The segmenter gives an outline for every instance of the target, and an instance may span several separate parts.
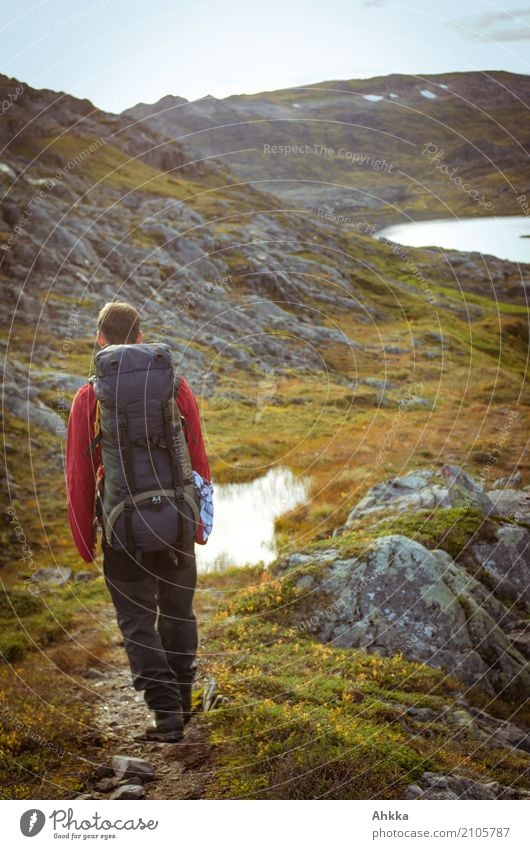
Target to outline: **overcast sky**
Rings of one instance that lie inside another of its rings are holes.
[[[327,80],[366,77],[397,72],[422,75],[457,70],[506,70],[530,73],[530,4],[520,0],[405,0],[398,2],[377,0],[178,0],[21,0],[4,6],[0,27],[1,72],[37,87],[64,91],[89,100],[102,109],[117,112],[140,101],[153,102],[167,94],[176,94],[191,100],[210,94],[217,97],[275,89]]]

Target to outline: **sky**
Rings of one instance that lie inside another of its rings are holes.
[[[520,0],[405,0],[396,3],[385,0],[161,0],[23,0],[5,6],[0,23],[0,72],[38,88],[48,88],[91,100],[97,107],[116,113],[139,102],[153,102],[170,93],[192,100],[209,95],[216,97],[272,90],[330,80],[363,78],[394,73],[425,75],[450,71],[499,70],[530,74],[530,4]]]

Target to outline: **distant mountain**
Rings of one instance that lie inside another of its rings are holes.
[[[456,214],[520,213],[516,195],[530,191],[530,127],[520,117],[530,98],[530,77],[499,71],[420,76],[393,75],[365,80],[333,81],[276,91],[217,99],[210,97],[191,102],[168,95],[153,105],[139,104],[123,113],[140,127],[158,130],[178,141],[193,154],[222,159],[237,175],[274,194],[293,207],[314,209],[326,204],[340,214],[367,212],[378,221],[393,222],[407,219]],[[456,181],[460,175],[468,186],[466,191]]]
[[[418,183],[421,168],[429,170],[418,144],[443,134],[458,136],[462,159],[472,150],[469,177],[478,187],[502,192],[510,156],[519,162],[518,146],[507,142],[507,126],[521,136],[520,105],[506,85],[523,95],[527,79],[501,74],[507,85],[489,83],[496,97],[477,92],[480,102],[504,121],[496,123],[476,106],[465,106],[477,128],[480,120],[496,127],[496,134],[475,133],[473,145],[462,141],[463,122],[453,121],[451,132],[432,115],[461,112],[462,99],[441,85],[474,93],[481,76],[447,74],[439,85],[404,77],[349,83],[317,86],[286,92],[190,104],[178,98],[164,98],[157,116],[140,118],[158,111],[144,105],[122,115],[107,115],[87,101],[0,77],[0,101],[8,103],[0,125],[0,262],[2,345],[7,352],[5,403],[11,414],[53,430],[56,424],[54,387],[61,374],[67,399],[89,369],[96,313],[104,302],[120,295],[140,305],[147,334],[170,342],[193,385],[204,385],[207,393],[233,393],[233,381],[241,379],[240,394],[250,390],[269,367],[290,380],[322,378],[355,390],[358,405],[395,406],[399,401],[373,371],[378,356],[392,356],[399,374],[412,374],[420,361],[425,385],[437,376],[440,352],[431,348],[442,340],[444,361],[460,368],[470,355],[495,377],[499,362],[504,366],[503,391],[509,396],[526,367],[528,332],[524,325],[529,286],[517,264],[460,252],[402,249],[374,238],[373,230],[340,223],[320,213],[341,205],[372,226],[400,213],[389,201],[433,215],[433,199]],[[264,155],[257,138],[266,144],[322,142],[383,158],[395,157],[391,173],[316,154]],[[445,175],[431,176],[432,187],[447,200],[453,191],[457,209],[462,195]],[[504,169],[483,166],[485,145],[498,145]],[[398,153],[416,168],[414,180],[398,167]],[[419,85],[436,94],[436,101],[417,91]],[[222,155],[249,146],[255,152]],[[385,100],[365,100],[378,91]],[[244,179],[245,169],[261,178]]]

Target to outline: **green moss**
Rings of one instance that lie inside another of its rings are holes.
[[[390,534],[401,534],[417,541],[429,549],[442,549],[456,559],[469,549],[470,544],[478,539],[494,539],[495,524],[484,517],[483,513],[477,509],[456,507],[445,509],[441,508],[430,511],[426,510],[406,513],[379,523],[371,531],[374,537],[378,537]]]
[[[484,517],[483,513],[473,508],[456,507],[405,512],[393,517],[372,520],[372,524],[367,526],[367,518],[362,518],[352,529],[337,537],[331,537],[315,542],[306,548],[308,552],[316,552],[330,548],[337,550],[339,557],[361,557],[378,537],[394,534],[404,535],[420,543],[430,550],[441,549],[448,552],[455,560],[468,553],[471,544],[478,540],[494,541],[497,525],[492,521]]]
[[[403,728],[413,722],[405,713],[408,707],[428,707],[440,713],[455,708],[460,686],[441,671],[402,659],[400,655],[388,658],[316,643],[307,637],[290,633],[280,622],[268,622],[258,617],[251,620],[219,619],[205,630],[208,649],[207,669],[215,675],[221,691],[229,697],[228,705],[209,714],[215,755],[215,769],[207,790],[210,798],[258,798],[305,799],[403,798],[404,789],[426,770],[442,772],[456,769],[479,776],[487,770],[490,778],[501,774],[508,783],[524,785],[517,754],[484,763],[484,752],[478,752],[475,737],[454,737],[454,728],[439,721],[423,736],[423,724],[413,736]]]

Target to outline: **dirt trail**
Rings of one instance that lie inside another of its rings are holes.
[[[126,655],[116,623],[114,609],[109,605],[98,615],[99,627],[116,635],[104,657],[102,665],[96,670],[92,670],[86,686],[94,695],[95,732],[101,734],[102,742],[98,757],[99,765],[111,765],[113,755],[125,755],[143,758],[151,764],[155,771],[155,780],[144,784],[147,799],[200,799],[204,792],[205,782],[211,770],[211,750],[208,742],[209,730],[204,714],[192,719],[187,728],[184,740],[176,744],[149,743],[134,741],[134,736],[141,734],[152,718],[141,693],[134,691]],[[101,776],[91,778],[85,791],[92,798],[104,799],[110,797],[112,790],[105,794],[94,788]]]

